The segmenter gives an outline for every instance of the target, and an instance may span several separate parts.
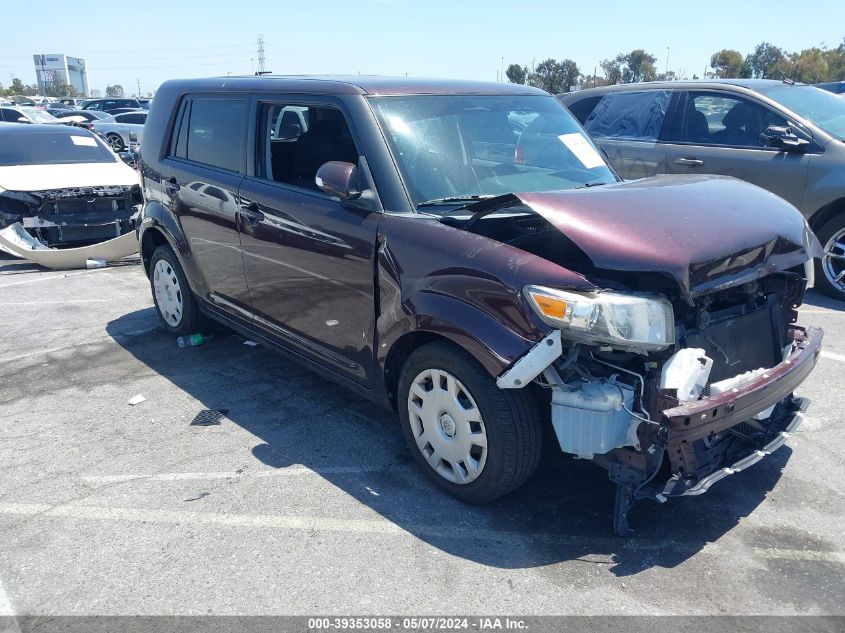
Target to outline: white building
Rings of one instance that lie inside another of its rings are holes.
[[[33,54],[39,93],[47,95],[51,84],[58,83],[65,83],[73,87],[80,96],[88,96],[88,85],[85,61],[79,58],[69,57],[63,54]]]

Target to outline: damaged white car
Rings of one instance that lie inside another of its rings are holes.
[[[142,201],[138,174],[117,157],[105,143],[87,130],[60,125],[27,126],[11,124],[0,124],[0,230],[18,224],[41,246],[79,246],[112,240],[134,231],[136,217]]]

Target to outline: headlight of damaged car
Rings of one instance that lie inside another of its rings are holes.
[[[576,293],[537,286],[525,286],[523,292],[537,314],[552,326],[561,329],[564,336],[572,340],[590,343],[603,343],[615,348],[639,351],[662,350],[674,343],[674,318],[671,304],[664,298],[633,295],[611,292]]]

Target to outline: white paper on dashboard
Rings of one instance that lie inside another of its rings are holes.
[[[97,145],[95,138],[80,136],[73,136],[73,134],[70,138],[75,145],[82,146],[87,146],[96,147]]]
[[[595,149],[581,133],[571,133],[557,136],[585,167],[590,169],[605,165],[603,159]]]

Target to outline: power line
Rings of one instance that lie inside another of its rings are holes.
[[[155,47],[155,51],[185,51],[215,49],[227,49],[238,48],[253,49],[254,44],[230,44],[228,45],[192,46],[184,47]],[[122,48],[120,49],[74,49],[78,54],[99,53],[144,53],[149,52],[149,48],[137,49]],[[0,46],[0,50],[5,50],[20,51],[21,46]],[[68,49],[74,47],[64,47]]]

